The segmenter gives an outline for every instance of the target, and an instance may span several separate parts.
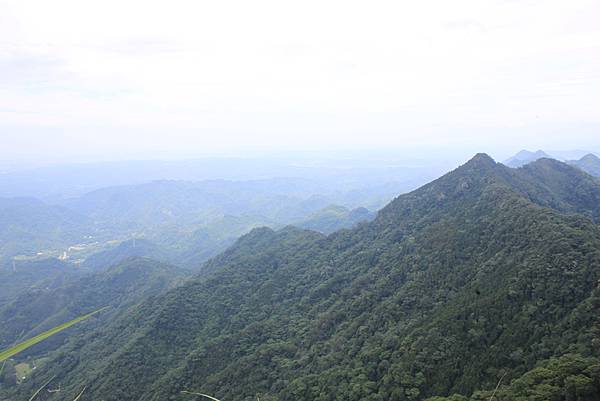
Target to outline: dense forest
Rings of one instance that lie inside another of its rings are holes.
[[[494,396],[501,400],[599,400],[600,316],[600,185],[596,179],[564,163],[544,158],[517,169],[507,168],[481,153],[459,168],[413,192],[398,197],[380,211],[374,221],[327,235],[292,227],[277,230],[256,228],[223,253],[203,265],[198,276],[172,289],[128,306],[123,312],[95,317],[90,329],[69,332],[61,346],[47,353],[46,369],[40,369],[20,386],[3,388],[3,399],[24,399],[52,376],[62,385],[62,393],[45,393],[39,399],[66,399],[86,385],[85,399],[128,400],[189,400],[184,391],[208,393],[222,400],[328,401],[341,400],[480,400]]]

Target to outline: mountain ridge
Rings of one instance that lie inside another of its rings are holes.
[[[381,210],[373,222],[326,236],[292,227],[277,231],[260,227],[239,239],[234,246],[205,264],[207,274],[131,309],[129,314],[86,336],[80,359],[94,360],[94,367],[64,360],[83,340],[71,340],[55,360],[61,381],[74,388],[86,382],[91,396],[122,399],[178,400],[181,390],[208,392],[224,399],[250,400],[256,397],[281,400],[421,400],[435,395],[470,394],[476,389],[493,387],[504,370],[513,379],[531,369],[538,360],[569,352],[598,356],[593,340],[600,318],[588,312],[600,294],[596,284],[600,276],[600,228],[595,222],[600,212],[600,203],[589,202],[600,197],[600,183],[565,163],[541,160],[517,171],[504,166],[480,153],[464,165],[413,192],[398,197]],[[571,189],[556,190],[569,182],[588,198],[572,195]],[[96,362],[102,344],[112,345]],[[41,374],[32,386],[46,377]]]
[[[521,167],[529,163],[537,160],[543,158],[551,158],[553,157],[542,150],[538,150],[534,152],[529,151],[525,150],[521,150],[520,152],[505,161],[504,164],[510,167],[515,168]]]

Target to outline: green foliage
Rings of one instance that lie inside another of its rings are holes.
[[[11,267],[6,269],[0,268],[0,306],[16,299],[21,294],[27,291],[43,288],[55,288],[76,277],[80,276],[82,272],[73,268],[60,260],[54,259],[46,259],[35,261],[20,261],[15,263],[15,271]]]
[[[558,358],[553,358],[540,362],[537,367],[533,368],[514,380],[509,384],[500,386],[497,391],[475,391],[471,397],[456,395],[449,397],[433,397],[426,401],[476,401],[492,399],[498,401],[595,401],[600,399],[600,359],[590,357],[586,358],[576,354],[568,354]]]
[[[328,235],[288,227],[279,231],[257,228],[203,267],[205,274],[161,295],[136,304],[104,326],[70,337],[65,345],[50,355],[58,378],[70,392],[87,385],[86,395],[93,399],[176,401],[186,399],[182,392],[197,388],[222,400],[249,401],[261,398],[283,401],[415,401],[437,396],[456,401],[489,399],[500,377],[507,376],[494,397],[509,400],[508,391],[524,391],[532,385],[543,398],[564,390],[565,400],[591,401],[597,381],[596,359],[600,356],[600,234],[600,184],[584,173],[556,161],[541,160],[514,171],[480,154],[464,166],[414,192],[399,197],[382,210],[373,222]],[[16,392],[28,392],[50,375],[42,371]]]
[[[138,258],[130,258],[119,264],[93,274],[78,276],[57,286],[37,288],[25,291],[12,302],[0,307],[0,347],[7,347],[24,334],[28,336],[34,336],[63,322],[107,305],[112,306],[112,310],[106,314],[111,316],[151,296],[157,295],[179,284],[187,274],[178,268],[148,259]],[[35,349],[40,352],[55,348],[64,341],[65,337],[59,334]]]

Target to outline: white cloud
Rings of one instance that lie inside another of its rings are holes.
[[[36,153],[52,150],[58,154],[70,155],[93,143],[90,153],[115,152],[115,143],[123,155],[163,149],[209,151],[257,149],[265,142],[271,148],[332,146],[336,144],[393,146],[413,141],[444,142],[450,134],[453,139],[481,141],[481,130],[519,129],[522,143],[535,142],[546,127],[598,126],[600,117],[595,107],[600,101],[600,4],[596,1],[442,1],[315,1],[293,2],[271,1],[105,1],[101,2],[16,0],[0,2],[0,131],[4,144],[2,152],[33,155],[22,150],[23,138],[41,138],[50,144]],[[486,142],[500,144],[511,135],[497,134]],[[579,140],[593,143],[589,129],[583,129]],[[555,129],[547,137],[556,138]]]

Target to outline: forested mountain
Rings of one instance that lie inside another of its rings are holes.
[[[590,153],[582,157],[581,159],[568,161],[568,165],[569,164],[578,168],[596,177],[600,177],[600,158],[595,155]]]
[[[527,164],[535,161],[542,158],[553,158],[542,150],[538,150],[534,152],[529,151],[525,150],[522,150],[515,155],[504,162],[504,164],[510,167],[515,168],[521,167]]]
[[[432,397],[427,401],[487,401],[494,399],[499,401],[562,400],[596,401],[600,392],[600,359],[592,357],[583,357],[573,354],[567,354],[557,358],[541,361],[536,368],[532,369],[510,383],[503,384],[501,379],[496,388],[485,391],[476,391],[469,397],[456,394],[449,397]]]
[[[0,348],[5,348],[20,338],[28,338],[66,321],[106,306],[113,308],[105,313],[114,316],[138,302],[151,296],[157,295],[181,283],[188,273],[184,270],[145,258],[130,258],[101,272],[66,279],[59,285],[35,287],[23,291],[11,302],[0,306]],[[61,343],[64,337],[59,335],[33,349],[35,353]]]
[[[152,242],[144,239],[133,239],[124,241],[112,248],[95,253],[86,258],[81,266],[97,271],[108,268],[126,259],[137,257],[144,257],[156,260],[167,260],[169,257],[164,250]]]
[[[329,234],[341,229],[348,228],[352,228],[360,223],[369,221],[375,218],[375,213],[371,212],[367,209],[362,207],[351,210],[342,206],[335,205],[331,205],[309,216],[306,220],[295,225],[301,228],[317,231],[325,234]]]
[[[266,216],[276,220],[290,222],[304,217],[309,214],[328,205],[327,201],[318,197],[312,197],[305,180],[293,180],[271,180],[240,182],[222,180],[194,182],[178,181],[159,181],[130,186],[103,188],[66,203],[71,208],[89,216],[112,225],[126,225],[136,227],[145,227],[172,222],[179,223],[202,222],[215,217],[225,215],[251,215]]]
[[[558,160],[565,160],[566,163],[579,169],[595,177],[600,177],[600,158],[592,153],[587,153],[577,160],[566,160],[559,157]],[[503,163],[506,165],[513,168],[522,167],[530,163],[543,158],[552,159],[556,159],[556,157],[549,155],[541,150],[534,152],[523,150]],[[571,152],[552,152],[558,154],[562,153],[567,154]],[[582,151],[576,151],[572,153],[582,153]]]
[[[81,270],[73,269],[71,265],[57,259],[51,258],[32,261],[15,261],[15,263],[0,268],[0,308],[5,303],[13,299],[24,291],[35,288],[51,288],[62,285],[65,281],[82,274]]]
[[[468,397],[478,390],[493,390],[501,378],[507,386],[499,390],[506,400],[511,399],[535,374],[549,380],[553,374],[589,387],[585,397],[573,398],[568,393],[555,400],[598,400],[599,376],[595,358],[600,357],[600,225],[600,183],[588,175],[559,161],[543,159],[519,169],[510,169],[481,154],[464,165],[424,187],[395,199],[371,222],[327,236],[291,227],[280,230],[255,229],[204,266],[205,275],[129,309],[126,314],[112,318],[100,317],[97,329],[71,335],[66,345],[50,355],[51,370],[38,370],[30,382],[20,386],[13,398],[22,398],[54,374],[64,387],[62,395],[44,394],[42,399],[62,399],[87,385],[85,399],[152,400],[183,400],[189,397],[180,391],[199,391],[227,400],[324,401],[342,400],[397,401],[460,394]],[[575,354],[575,367],[563,375],[561,364],[569,364],[568,354]],[[559,378],[550,385],[561,386]]]
[[[197,267],[207,259],[222,251],[242,235],[259,226],[279,227],[313,218],[328,218],[316,215],[331,202],[317,192],[323,189],[310,180],[290,178],[273,178],[265,180],[239,181],[216,180],[195,182],[181,181],[158,181],[135,185],[104,188],[62,202],[62,206],[50,205],[34,198],[12,198],[0,199],[0,268],[12,268],[13,262],[36,261],[51,258],[60,258],[76,265],[94,268],[105,268],[129,256],[144,256],[188,267]],[[322,225],[325,230],[347,227],[362,219],[358,208],[355,212],[336,216],[339,222],[323,221]]]
[[[12,256],[20,254],[34,254],[43,249],[73,244],[94,231],[92,223],[86,216],[60,206],[48,205],[36,199],[30,198],[0,198],[0,264],[5,265]]]

